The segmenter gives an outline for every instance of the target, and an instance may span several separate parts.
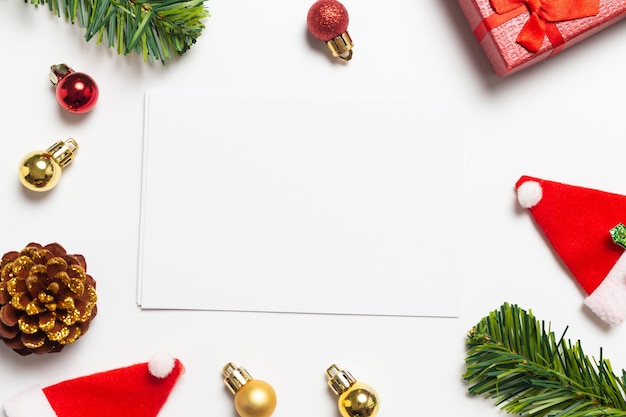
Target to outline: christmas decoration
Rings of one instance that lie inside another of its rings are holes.
[[[66,64],[60,64],[56,65],[52,65],[50,69],[50,80],[56,87],[56,96],[59,103],[64,109],[72,113],[85,113],[91,110],[96,104],[99,94],[99,90],[98,86],[93,78],[87,74],[80,72],[76,72]]]
[[[346,370],[340,369],[337,365],[333,364],[327,370],[328,383],[333,392],[338,396],[338,407],[342,417],[373,417],[377,414],[379,407],[379,402],[378,395],[372,387],[366,384],[359,382]]]
[[[626,317],[626,258],[622,247],[614,243],[612,236],[618,236],[618,229],[612,230],[626,219],[626,196],[525,176],[521,176],[516,185],[518,200],[521,206],[528,209],[550,243],[583,289],[588,295],[584,301],[585,305],[604,321],[613,326],[620,324]]]
[[[66,345],[73,343],[87,332],[91,322],[97,313],[96,281],[86,271],[86,263],[83,255],[69,255],[59,243],[53,243],[43,246],[37,243],[30,243],[24,249],[5,253],[0,261],[0,338],[8,346],[21,355],[38,354],[61,351]]]
[[[118,54],[139,53],[143,55],[143,60],[152,62],[157,60],[164,64],[167,59],[171,58],[172,52],[178,55],[182,55],[191,48],[204,29],[203,19],[210,16],[202,0],[147,0],[139,1],[123,0],[116,2],[101,0],[78,0],[74,2],[67,2],[63,0],[30,0],[30,3],[36,6],[47,4],[50,10],[59,17],[63,13],[64,18],[73,24],[77,23],[86,30],[85,41],[96,38],[96,43],[106,42],[109,47],[114,47]]]
[[[31,152],[24,156],[20,163],[18,172],[21,183],[27,188],[32,191],[42,192],[50,190],[57,185],[61,177],[62,169],[71,163],[78,148],[78,143],[71,138],[65,141],[58,141],[46,150],[36,151]]]
[[[470,384],[468,391],[472,394],[488,396],[507,413],[533,417],[554,416],[569,417],[610,416],[626,416],[626,399],[623,394],[626,387],[626,371],[619,378],[614,374],[609,360],[602,357],[602,349],[598,360],[588,357],[583,351],[580,341],[573,342],[565,339],[565,331],[558,339],[550,329],[550,325],[536,319],[530,311],[506,303],[480,321],[467,335],[466,369],[462,377]]]
[[[459,0],[458,1],[473,31],[474,35],[481,45],[498,76],[506,76],[543,60],[585,39],[626,16],[626,4],[619,0]]]
[[[122,416],[143,417],[156,417],[169,396],[180,375],[184,372],[184,367],[178,359],[163,355],[156,355],[148,362],[81,377],[43,388],[34,386],[21,392],[7,400],[3,404],[7,417],[77,417],[81,416],[100,417]]]
[[[252,378],[245,368],[239,367],[232,363],[228,363],[223,368],[222,372],[225,378],[224,382],[229,389],[235,396],[234,402],[236,411],[240,417],[269,417],[275,409],[277,401],[275,392],[271,385],[264,381]]]
[[[339,2],[335,0],[319,0],[310,7],[307,17],[307,25],[310,32],[314,37],[325,42],[331,52],[332,56],[348,61],[352,58],[352,50],[353,44],[347,30],[349,19],[348,13],[345,7]]]

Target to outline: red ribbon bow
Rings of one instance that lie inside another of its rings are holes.
[[[516,40],[521,45],[531,52],[538,52],[546,35],[555,49],[564,44],[564,40],[555,23],[559,22],[593,16],[599,13],[599,0],[490,0],[492,6],[496,13],[484,19],[474,31],[475,36],[480,40],[492,29],[526,12],[530,12],[530,16],[522,28]]]

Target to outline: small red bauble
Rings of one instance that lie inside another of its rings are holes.
[[[353,43],[347,31],[349,20],[348,12],[344,6],[338,0],[319,0],[310,7],[307,17],[307,25],[310,32],[314,37],[325,42],[334,57],[338,57],[347,61],[351,59]]]
[[[327,41],[339,36],[347,30],[349,19],[348,13],[345,7],[339,2],[335,0],[319,0],[310,7],[307,17],[307,22],[309,30],[313,36],[320,40]]]
[[[71,68],[65,64],[60,64],[51,66],[50,77],[51,82],[56,86],[56,96],[59,103],[65,110],[74,113],[85,113],[91,110],[95,105],[99,96],[99,87],[93,78],[87,74],[80,72],[76,72]]]

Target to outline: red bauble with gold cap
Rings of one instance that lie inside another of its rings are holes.
[[[347,61],[351,59],[353,43],[347,31],[349,20],[349,16],[346,8],[339,1],[333,0],[319,0],[310,7],[307,17],[307,25],[310,32],[314,37],[325,42],[330,50],[333,56]]]
[[[56,96],[59,103],[64,109],[72,113],[85,113],[93,109],[99,97],[99,87],[93,78],[88,74],[81,72],[77,72],[65,64],[51,65],[50,74],[50,80],[56,87]]]

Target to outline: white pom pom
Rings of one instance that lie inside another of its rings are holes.
[[[531,208],[538,204],[542,197],[542,188],[540,184],[536,181],[526,181],[519,186],[517,191],[518,193],[518,201],[521,206],[525,208]]]
[[[148,364],[148,368],[150,373],[154,376],[158,378],[165,378],[171,373],[175,366],[175,359],[168,355],[162,354],[154,355],[150,360]]]

